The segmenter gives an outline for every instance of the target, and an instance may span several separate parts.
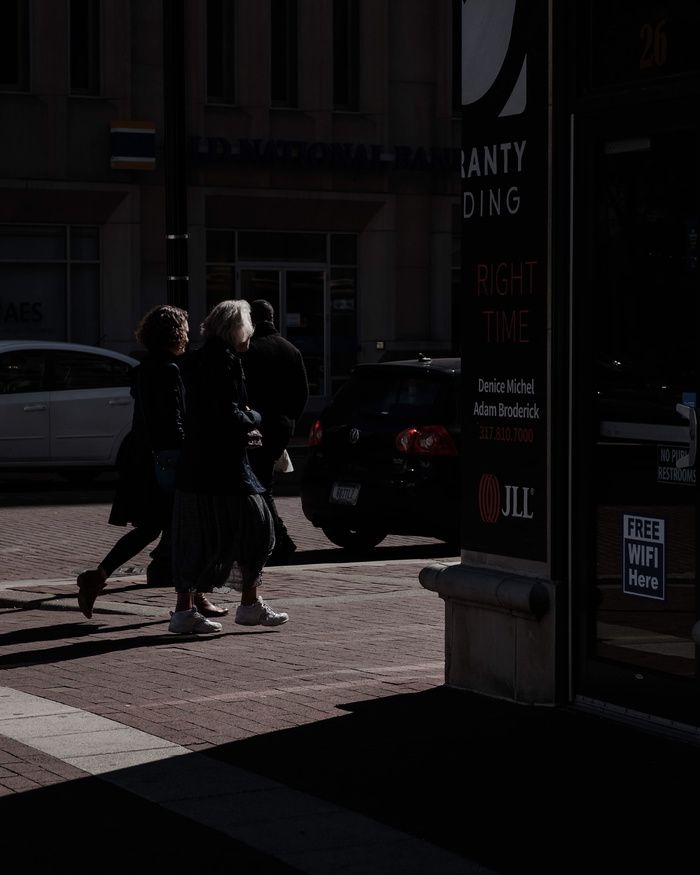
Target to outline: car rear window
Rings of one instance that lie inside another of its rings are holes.
[[[372,371],[357,371],[351,379],[334,397],[331,407],[332,414],[345,416],[351,413],[366,417],[383,417],[400,420],[435,419],[456,419],[456,400],[450,382],[431,372]]]

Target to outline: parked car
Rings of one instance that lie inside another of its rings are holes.
[[[86,474],[114,466],[122,443],[131,426],[133,403],[129,389],[132,369],[139,363],[134,358],[104,349],[68,343],[28,341],[0,341],[0,468],[49,468],[69,473],[69,469],[83,469]]]
[[[457,357],[358,365],[347,384],[341,388],[311,428],[309,458],[301,477],[301,496],[304,515],[334,543],[345,548],[361,550],[375,546],[388,534],[428,536],[452,542],[458,540],[460,511],[459,462],[460,429],[458,404],[461,363]]]

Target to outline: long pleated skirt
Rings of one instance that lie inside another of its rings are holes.
[[[266,503],[261,495],[206,495],[176,491],[173,518],[173,575],[176,592],[227,592],[233,589],[240,591],[259,586],[262,570],[274,546],[274,525]]]

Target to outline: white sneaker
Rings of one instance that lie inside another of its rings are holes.
[[[236,612],[235,623],[243,625],[250,625],[277,626],[286,623],[289,618],[287,613],[276,613],[265,603],[261,597],[258,597],[256,602],[250,606],[239,605]]]
[[[169,625],[169,631],[178,634],[194,634],[218,632],[222,630],[222,624],[209,620],[193,609],[175,612],[170,612],[171,619]]]

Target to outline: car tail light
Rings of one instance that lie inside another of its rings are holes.
[[[318,446],[321,444],[323,436],[323,427],[320,420],[316,420],[312,426],[309,435],[309,446],[314,447]]]
[[[409,428],[402,431],[397,435],[395,443],[398,450],[403,453],[411,455],[450,456],[458,456],[458,450],[451,435],[443,425],[430,425],[426,426]]]

